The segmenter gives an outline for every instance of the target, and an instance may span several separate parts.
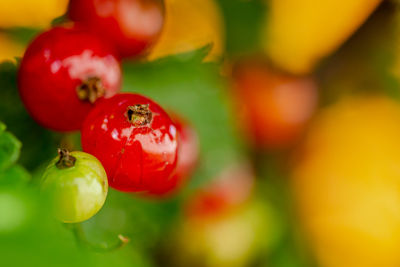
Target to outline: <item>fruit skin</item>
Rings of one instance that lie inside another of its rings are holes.
[[[18,75],[18,82],[20,95],[28,111],[35,120],[44,127],[59,131],[71,131],[80,129],[84,118],[93,106],[89,101],[78,99],[77,88],[93,77],[99,78],[104,90],[104,97],[110,97],[119,91],[121,80],[121,72],[120,65],[112,49],[102,40],[90,34],[82,27],[75,25],[56,27],[41,34],[29,45],[22,60]]]
[[[120,54],[122,58],[138,56],[146,52],[157,40],[162,30],[164,23],[164,4],[163,0],[71,0],[69,7],[69,17],[74,21],[82,23],[86,25],[93,31],[98,33],[113,42]]]
[[[84,151],[94,155],[101,161],[108,175],[110,186],[120,191],[133,192],[145,192],[152,191],[159,184],[165,183],[175,169],[177,163],[178,145],[177,129],[165,111],[157,104],[151,100],[141,95],[125,93],[117,95],[109,99],[101,99],[87,117],[82,128],[82,146]],[[147,105],[152,115],[151,121],[142,125],[136,125],[128,121],[127,114],[128,108],[138,104]]]
[[[316,85],[311,77],[302,77],[294,76],[280,72],[271,68],[265,60],[249,58],[239,61],[234,67],[232,80],[233,84],[233,94],[237,109],[233,112],[239,116],[240,128],[254,146],[263,149],[279,149],[286,148],[293,145],[301,136],[305,128],[312,116],[317,106],[318,98],[318,94]]]
[[[187,180],[190,176],[194,170],[197,164],[199,156],[199,142],[198,137],[196,132],[189,123],[174,113],[171,117],[176,127],[178,135],[179,146],[178,147],[178,156],[176,168],[170,178],[163,183],[156,185],[156,187],[149,192],[148,192],[150,196],[159,197],[164,197],[169,196],[177,191]]]
[[[217,4],[214,0],[165,0],[166,15],[164,28],[160,37],[151,51],[147,58],[152,61],[167,56],[187,52],[198,49],[212,43],[212,48],[206,59],[207,61],[211,60],[215,60],[221,57],[225,47],[225,36],[223,19]]]
[[[381,0],[355,0],[351,1],[341,0],[327,0],[323,1],[307,0],[300,1],[294,0],[272,0],[268,2],[269,13],[262,34],[264,40],[263,45],[265,51],[271,60],[278,66],[284,70],[297,74],[301,74],[310,73],[321,59],[333,52],[353,34],[363,23],[381,2]]]
[[[321,267],[368,267],[377,266],[394,267],[400,265],[400,257],[398,250],[400,243],[400,193],[399,189],[400,173],[397,167],[400,161],[400,106],[398,102],[382,96],[352,97],[343,99],[321,112],[312,125],[306,140],[299,152],[292,174],[292,183],[295,199],[301,220],[304,225]]]
[[[64,14],[67,8],[68,0],[38,0],[34,1],[30,0],[16,0],[11,2],[9,1],[0,1],[0,28],[24,27],[33,28],[42,28],[50,26],[52,20]]]
[[[57,218],[62,221],[68,223],[75,223],[87,220],[96,214],[102,207],[106,199],[108,188],[107,177],[104,169],[100,162],[93,156],[83,152],[76,151],[69,154],[76,158],[75,165],[68,168],[60,169],[55,165],[61,157],[57,157],[51,161],[43,175],[41,187],[43,191],[51,195],[54,200],[54,208]]]

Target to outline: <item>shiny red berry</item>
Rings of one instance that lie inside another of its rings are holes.
[[[165,183],[157,184],[149,193],[150,196],[162,197],[167,196],[173,193],[183,185],[187,180],[190,176],[194,170],[198,161],[199,153],[199,143],[197,134],[190,124],[177,115],[173,114],[172,117],[177,129],[179,140],[178,155],[178,159],[176,168],[174,172],[169,179],[164,182]]]
[[[176,166],[177,162],[178,140],[176,127],[165,111],[157,104],[144,96],[128,94],[119,94],[111,98],[99,100],[84,122],[82,130],[82,146],[84,151],[93,155],[101,161],[107,173],[110,186],[120,191],[133,192],[148,192],[154,190],[158,184],[163,184],[170,177]]]
[[[69,8],[69,17],[73,20],[85,24],[93,31],[105,36],[114,43],[119,52],[121,57],[132,57],[144,53],[158,38],[162,30],[164,22],[164,0],[71,0]]]
[[[19,92],[26,108],[33,118],[44,127],[59,131],[68,131],[79,130],[85,117],[89,112],[98,97],[110,97],[119,91],[121,82],[121,71],[119,62],[115,56],[112,49],[96,36],[90,34],[85,30],[75,25],[71,26],[57,27],[41,34],[29,45],[22,60],[18,75]]]

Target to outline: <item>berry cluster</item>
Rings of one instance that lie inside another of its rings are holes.
[[[150,0],[118,1],[70,0],[69,15],[72,22],[64,25],[55,27],[39,35],[28,47],[20,65],[18,76],[19,92],[27,110],[38,123],[47,128],[62,132],[81,130],[83,152],[71,152],[60,150],[57,158],[51,162],[44,175],[43,188],[55,194],[57,215],[63,222],[76,222],[86,220],[95,214],[103,205],[107,192],[108,184],[115,189],[126,192],[142,192],[154,196],[163,196],[176,190],[192,171],[197,159],[197,136],[188,124],[180,119],[172,120],[162,107],[146,97],[130,93],[120,93],[122,76],[120,60],[126,58],[138,57],[145,54],[156,41],[162,29],[164,18],[164,5],[162,0]]]

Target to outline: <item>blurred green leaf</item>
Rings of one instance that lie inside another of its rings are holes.
[[[6,131],[5,130],[5,126],[0,121],[1,127],[0,125],[0,129],[3,129],[2,131],[0,130],[0,172],[8,168],[17,161],[18,158],[20,153],[21,143],[10,133]]]
[[[21,143],[10,133],[6,131],[6,126],[0,121],[0,187],[9,186],[26,185],[29,181],[31,177],[29,173],[20,165],[14,165],[17,161],[20,155]]]
[[[27,184],[30,180],[31,176],[22,166],[18,165],[15,165],[2,172],[0,172],[0,186],[14,186],[23,185]]]
[[[50,208],[50,201],[40,194],[38,188],[27,187],[17,188],[8,187],[0,189],[0,228],[0,248],[1,266],[40,266],[44,267],[63,266],[67,267],[72,266],[82,267],[93,266],[151,266],[145,256],[137,252],[129,245],[119,250],[109,253],[99,254],[78,246],[76,241],[71,231],[53,218],[49,212]]]
[[[172,199],[161,201],[153,200],[139,197],[134,194],[124,193],[114,190],[110,190],[105,204],[101,211],[95,216],[89,220],[83,223],[83,227],[90,242],[97,243],[105,242],[109,244],[114,244],[117,240],[117,236],[121,234],[130,238],[130,245],[138,249],[145,249],[153,247],[163,236],[169,227],[173,226],[174,221],[178,218],[180,210],[180,204],[178,199]]]
[[[32,28],[9,28],[5,30],[5,31],[10,38],[22,44],[23,44],[27,45],[36,35],[40,33],[41,30]]]
[[[260,41],[260,33],[264,22],[264,18],[267,14],[267,9],[265,3],[263,3],[268,1],[256,0],[249,1],[237,0],[219,0],[223,15],[225,19],[226,33],[226,49],[228,54],[232,56],[247,54],[259,51]]]
[[[290,181],[289,170],[286,162],[288,155],[282,153],[254,153],[253,160],[259,178],[256,190],[256,195],[267,203],[271,203],[276,220],[274,226],[275,242],[268,252],[260,256],[260,262],[264,264],[263,266],[286,267],[316,267],[315,259],[311,252],[298,221],[298,217],[296,213],[295,201],[293,198],[290,186]]]
[[[17,85],[17,67],[14,63],[8,62],[0,63],[0,83],[1,87],[0,94],[0,121],[3,121],[7,126],[8,130],[14,134],[23,144],[21,155],[20,163],[29,170],[32,170],[36,168],[42,163],[50,158],[52,158],[61,140],[61,135],[47,130],[38,125],[29,115],[25,109],[19,97]]]
[[[68,15],[66,14],[64,14],[54,19],[53,20],[51,23],[52,27],[54,27],[64,24],[69,21]]]

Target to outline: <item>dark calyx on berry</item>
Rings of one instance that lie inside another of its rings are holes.
[[[126,115],[128,122],[129,122],[135,126],[143,126],[151,123],[152,119],[152,113],[149,108],[149,104],[135,104],[137,105],[129,106],[127,110]]]
[[[64,169],[69,168],[74,166],[76,161],[76,158],[69,154],[71,153],[66,149],[58,149],[59,159],[56,164],[56,167],[60,169]]]
[[[79,86],[77,88],[77,92],[79,100],[88,101],[93,104],[98,98],[104,96],[105,90],[99,77],[90,77]]]

